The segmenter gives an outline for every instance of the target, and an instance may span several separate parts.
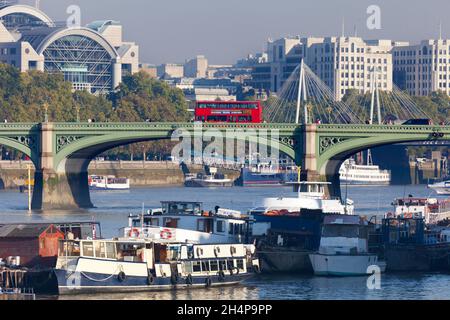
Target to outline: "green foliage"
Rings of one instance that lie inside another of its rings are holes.
[[[163,82],[153,79],[147,74],[143,72],[130,76],[124,77],[123,82],[116,91],[108,95],[93,95],[86,91],[77,91],[73,92],[71,83],[64,81],[63,74],[53,75],[37,71],[22,73],[16,68],[9,65],[0,63],[0,121],[5,120],[9,122],[43,122],[45,117],[45,106],[47,105],[47,112],[49,121],[58,122],[74,122],[78,120],[84,122],[91,118],[98,122],[141,122],[145,121],[156,122],[182,122],[190,120],[186,102],[181,90],[174,88]],[[142,145],[125,148],[125,152],[136,150],[143,152],[167,153],[167,147],[163,144],[147,143]]]

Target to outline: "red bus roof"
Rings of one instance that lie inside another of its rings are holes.
[[[213,104],[256,104],[254,103],[260,104],[260,101],[196,101],[197,104],[204,103]]]

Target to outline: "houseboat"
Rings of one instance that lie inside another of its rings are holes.
[[[156,240],[129,238],[100,240],[61,241],[57,264],[55,271],[58,281],[59,294],[67,294],[109,292],[168,290],[186,288],[200,288],[238,284],[259,270],[259,261],[254,258],[255,250],[254,246],[250,248],[241,244],[209,244],[205,245],[175,242],[171,240]]]
[[[309,255],[314,272],[314,274],[322,276],[359,276],[372,274],[373,270],[369,267],[378,267],[380,272],[386,271],[386,262],[378,260],[378,256],[369,252],[368,240],[370,225],[359,216],[337,215],[339,216],[325,216],[323,224],[319,250],[315,253]]]
[[[251,217],[238,211],[217,207],[212,211],[204,211],[202,202],[170,201],[161,201],[161,208],[150,209],[145,214],[130,214],[128,218],[129,220],[128,227],[124,229],[124,237],[131,237],[161,239],[169,239],[177,241],[188,241],[196,243],[249,243],[250,239],[253,220]]]
[[[92,190],[130,190],[130,182],[128,178],[118,178],[114,176],[106,176],[90,175],[88,179],[89,187]]]
[[[261,260],[263,272],[312,272],[312,267],[308,256],[319,248],[321,225],[325,216],[332,214],[354,214],[353,202],[349,200],[344,204],[338,199],[331,199],[326,196],[325,188],[329,183],[317,182],[301,182],[292,184],[297,193],[297,197],[264,198],[259,205],[248,212],[254,218],[257,228],[253,228],[252,236],[257,240],[258,254]]]
[[[415,218],[424,219],[425,224],[430,225],[435,225],[450,220],[450,199],[424,198],[408,197],[406,198],[402,198],[396,199],[392,204],[394,207],[394,212],[388,213],[386,214],[386,218]]]

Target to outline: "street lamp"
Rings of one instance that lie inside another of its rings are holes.
[[[48,110],[49,106],[48,103],[44,103],[43,105],[44,109],[44,122],[47,123],[48,123]]]

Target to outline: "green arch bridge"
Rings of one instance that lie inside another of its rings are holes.
[[[450,140],[450,126],[404,126],[400,125],[320,124],[297,125],[291,124],[204,124],[200,127],[193,123],[6,123],[0,125],[0,144],[17,150],[29,156],[36,168],[32,207],[37,210],[89,208],[93,206],[90,198],[88,184],[88,168],[90,161],[100,154],[110,149],[123,145],[139,142],[157,140],[170,140],[174,132],[183,131],[192,134],[199,131],[206,138],[217,137],[219,133],[233,132],[237,139],[246,140],[250,134],[258,137],[260,143],[277,147],[279,151],[291,157],[302,169],[302,179],[328,181],[332,183],[328,191],[330,196],[340,197],[339,169],[343,161],[357,152],[378,146],[411,142]]]

